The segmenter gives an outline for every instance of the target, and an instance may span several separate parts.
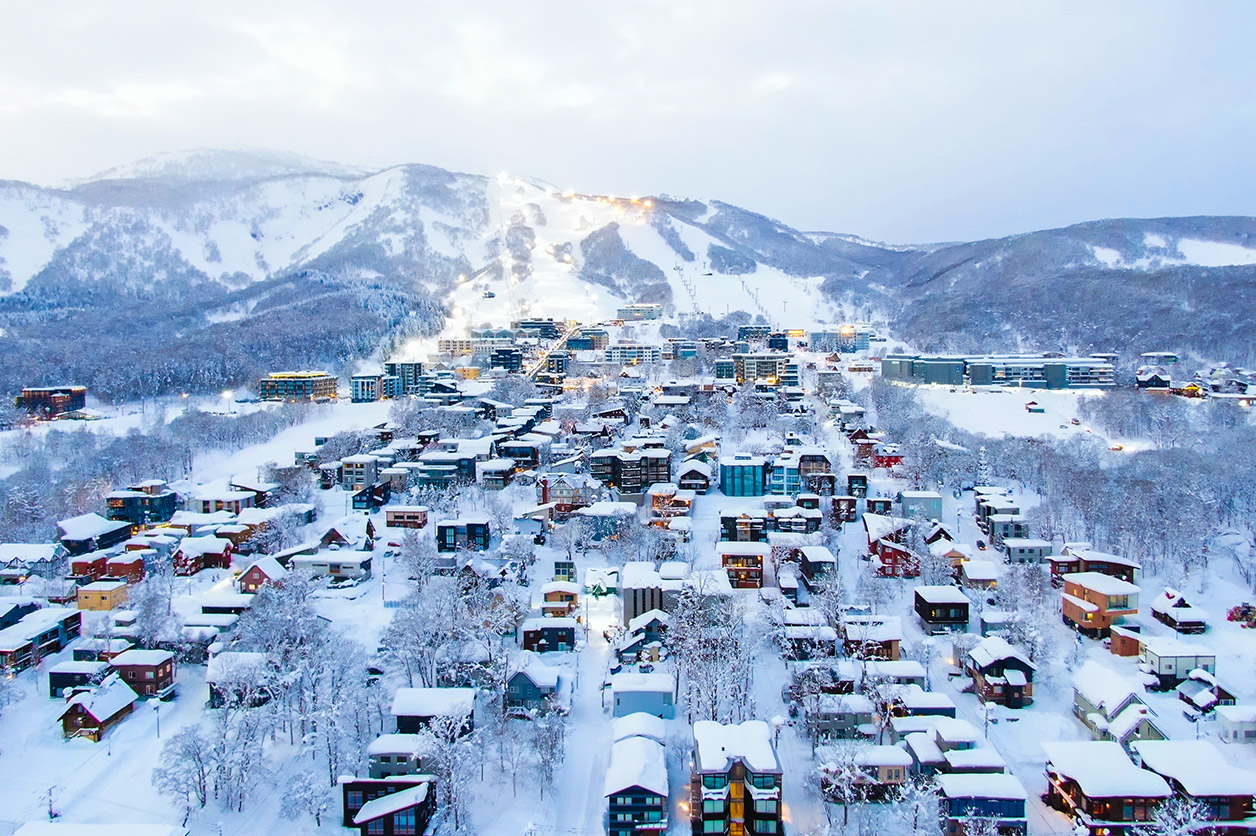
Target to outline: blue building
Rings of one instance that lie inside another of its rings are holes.
[[[769,464],[764,457],[737,455],[732,457],[721,458],[719,464],[721,492],[726,496],[745,497],[765,495]]]
[[[170,520],[177,509],[177,494],[169,489],[164,481],[152,480],[112,492],[106,496],[107,518],[112,521],[125,521],[137,526]]]
[[[1027,832],[1026,808],[1027,795],[1025,788],[1014,775],[1003,773],[955,773],[939,775],[937,779],[942,797],[945,836],[960,836],[964,831],[965,820],[974,817],[996,819],[999,833],[1009,836],[1021,836]]]

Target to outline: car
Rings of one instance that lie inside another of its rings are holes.
[[[1110,449],[1112,451],[1124,451],[1124,446],[1118,443],[1111,446]]]
[[[977,548],[982,551],[987,550],[987,545],[984,540],[978,539],[976,542]]]
[[[652,673],[654,670],[654,665],[646,663],[644,664],[640,664],[638,667],[639,672],[644,673]]]
[[[1080,421],[1078,418],[1074,418],[1069,422],[1073,425],[1080,425]]]
[[[610,674],[620,674],[623,670],[623,664],[616,664],[610,668]]]
[[[401,547],[401,543],[398,541],[388,541],[386,546],[393,547]]]

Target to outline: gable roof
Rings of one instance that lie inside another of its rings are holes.
[[[61,719],[77,705],[100,724],[106,721],[133,705],[136,700],[136,693],[117,676],[109,676],[97,686],[74,695],[67,703],[65,709],[58,715]]]
[[[970,650],[969,655],[973,662],[979,667],[984,669],[997,662],[1009,659],[1015,659],[1028,666],[1030,670],[1036,670],[1036,666],[1023,654],[1000,636],[990,636],[977,644]]]

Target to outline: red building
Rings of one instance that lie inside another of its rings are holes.
[[[215,536],[184,537],[173,557],[174,574],[184,576],[193,575],[207,568],[229,569],[233,547],[229,540]]]
[[[126,684],[138,694],[146,696],[158,696],[169,693],[175,682],[175,664],[174,655],[168,651],[131,649],[112,657],[109,662]]]

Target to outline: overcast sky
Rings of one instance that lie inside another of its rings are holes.
[[[716,197],[768,214],[798,228],[843,231],[894,242],[952,240],[993,236],[1105,217],[1256,213],[1256,58],[1256,11],[1249,0],[1237,2],[835,2],[748,0],[636,0],[632,2],[254,3],[162,2],[9,4],[0,31],[0,177],[52,184],[163,151],[202,147],[266,146],[369,167],[414,161],[490,175],[505,170],[588,192]]]

